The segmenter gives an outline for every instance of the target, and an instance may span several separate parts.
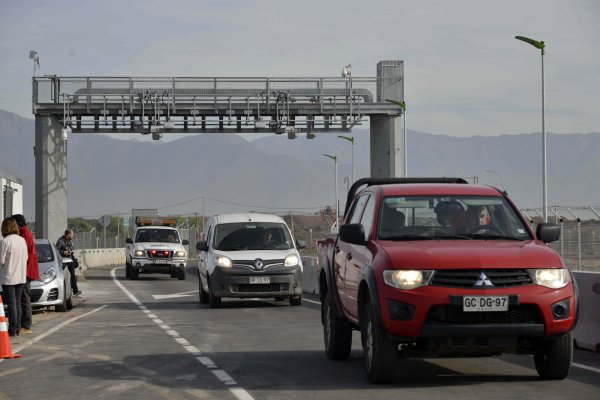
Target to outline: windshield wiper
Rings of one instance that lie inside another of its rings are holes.
[[[509,240],[524,241],[525,239],[507,235],[487,234],[469,234],[468,236],[474,239],[482,239]]]

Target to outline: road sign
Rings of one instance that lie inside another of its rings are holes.
[[[111,221],[111,217],[108,215],[104,215],[100,217],[99,222],[102,227],[105,228],[109,226]]]
[[[124,228],[129,228],[129,219],[127,218],[123,218],[123,224]]]

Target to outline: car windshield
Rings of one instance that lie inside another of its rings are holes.
[[[489,196],[390,196],[384,198],[379,227],[378,239],[399,240],[426,240],[430,239],[449,240],[528,240],[532,239],[529,231],[517,213],[505,198]]]
[[[54,253],[53,253],[51,245],[46,243],[44,243],[38,244],[40,243],[36,244],[36,248],[38,255],[38,262],[41,263],[53,262],[55,260]]]
[[[283,250],[290,249],[294,247],[291,236],[286,226],[281,223],[253,222],[241,222],[239,223],[230,223],[218,224],[215,229],[214,244],[214,249],[224,251],[249,250]]]
[[[136,242],[154,242],[175,243],[179,243],[179,236],[177,230],[173,229],[166,229],[146,228],[144,229],[138,229],[136,236]]]

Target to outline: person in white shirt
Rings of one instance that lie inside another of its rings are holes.
[[[6,218],[1,225],[1,231],[3,238],[0,242],[0,282],[3,292],[3,300],[8,306],[7,314],[9,322],[8,332],[10,336],[19,335],[21,315],[22,310],[21,303],[21,295],[26,279],[28,253],[26,242],[19,234],[19,228],[17,222],[12,218]]]

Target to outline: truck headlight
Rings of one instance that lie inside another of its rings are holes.
[[[144,251],[142,250],[137,250],[134,252],[134,256],[139,257],[144,256]]]
[[[222,256],[216,256],[215,259],[215,264],[219,267],[227,268],[231,268],[232,266],[232,261],[230,258]]]
[[[563,268],[555,268],[551,269],[537,269],[532,271],[534,272],[532,275],[534,283],[538,285],[553,289],[557,289],[565,287],[570,281],[570,274],[568,270]]]
[[[428,285],[433,275],[434,270],[385,270],[383,273],[384,281],[387,285],[404,290],[409,290]]]
[[[185,257],[186,255],[185,251],[176,251],[175,256],[178,257]]]
[[[297,256],[295,254],[291,254],[286,257],[284,261],[284,266],[289,267],[294,266],[299,264],[299,260]]]
[[[42,282],[46,284],[56,279],[57,273],[56,274],[56,269],[53,267],[41,274],[40,278],[41,282]]]

